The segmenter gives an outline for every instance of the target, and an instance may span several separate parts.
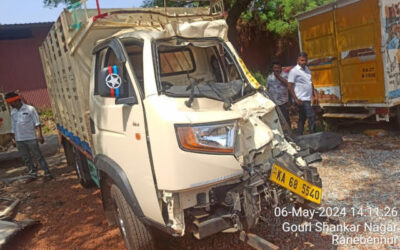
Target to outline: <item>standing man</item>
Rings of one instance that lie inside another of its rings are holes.
[[[12,129],[12,144],[17,147],[25,163],[29,170],[29,174],[33,177],[37,177],[37,169],[32,159],[36,159],[45,173],[45,179],[52,179],[47,163],[41,153],[38,143],[38,140],[42,145],[44,142],[44,138],[42,134],[41,126],[38,114],[35,109],[35,108],[22,102],[20,96],[14,92],[6,93],[6,102],[14,108],[11,113]]]
[[[316,92],[313,86],[310,69],[307,67],[308,55],[304,52],[300,52],[300,53],[297,59],[297,65],[289,72],[288,81],[289,90],[299,110],[298,132],[299,136],[303,134],[304,126],[306,119],[308,119],[308,126],[311,133],[315,132],[315,114],[313,109],[311,105],[311,101],[313,97],[316,102],[318,102],[318,97]]]
[[[286,121],[290,126],[289,108],[288,95],[288,88],[287,73],[282,72],[282,66],[280,62],[274,61],[272,67],[273,72],[268,76],[267,81],[267,85],[268,91],[274,102],[278,106],[282,113]]]

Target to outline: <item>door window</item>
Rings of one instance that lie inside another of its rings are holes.
[[[190,49],[186,48],[182,50],[174,50],[170,51],[166,50],[165,51],[161,50],[159,51],[160,61],[161,76],[165,76],[183,74],[191,73],[195,71],[195,65],[193,55]]]
[[[133,68],[134,76],[135,74],[139,90],[140,91],[144,94],[144,83],[143,62],[143,43],[141,42],[136,42],[128,41],[124,43],[125,49],[128,55],[128,57]]]

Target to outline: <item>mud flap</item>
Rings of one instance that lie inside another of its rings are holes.
[[[93,180],[98,188],[100,188],[100,181],[97,167],[96,167],[92,161],[88,160],[87,161],[89,170],[91,179]]]

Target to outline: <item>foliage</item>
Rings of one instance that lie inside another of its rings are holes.
[[[45,135],[50,133],[51,131],[51,129],[46,125],[45,124],[42,128],[42,133]]]
[[[42,124],[42,130],[43,134],[49,134],[56,133],[56,127],[52,110],[49,108],[43,108],[39,110],[39,114],[40,120]]]
[[[264,86],[266,86],[267,79],[267,75],[266,75],[259,71],[255,71],[251,70],[250,71],[252,75],[258,82]]]
[[[164,0],[144,0],[142,6],[143,7],[153,7],[155,6],[164,7]],[[172,2],[167,0],[167,6],[172,7],[178,7],[178,3],[176,2]]]
[[[49,108],[43,108],[39,110],[39,115],[41,120],[48,120],[53,119],[53,113],[51,109]]]
[[[281,37],[287,37],[295,35],[297,30],[297,19],[294,17],[302,12],[307,11],[332,1],[333,0],[253,0],[250,8],[241,14],[241,18],[247,23],[251,23],[256,26],[264,27],[269,31],[278,35]]]
[[[80,0],[43,0],[43,4],[47,7],[53,8],[51,7],[56,7],[60,4],[64,4],[64,5],[68,6],[79,1]]]
[[[204,5],[208,5],[207,2],[199,2],[193,1],[183,2],[179,2],[171,1],[167,0],[166,3],[167,7],[180,7],[184,6],[191,7],[195,7]],[[164,7],[164,0],[144,0],[142,6],[143,7],[152,7],[156,6],[160,7]]]

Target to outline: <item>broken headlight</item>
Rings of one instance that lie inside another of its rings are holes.
[[[178,139],[179,144],[182,149],[187,151],[200,152],[218,153],[227,154],[233,154],[235,142],[237,126],[237,122],[229,122],[225,123],[216,124],[196,125],[176,125],[176,131]]]

